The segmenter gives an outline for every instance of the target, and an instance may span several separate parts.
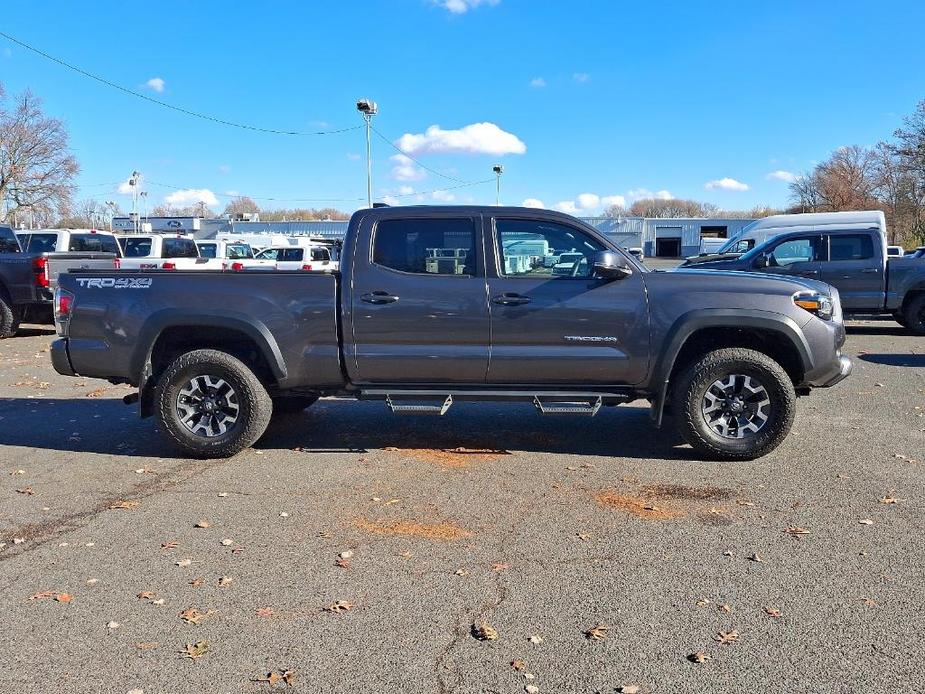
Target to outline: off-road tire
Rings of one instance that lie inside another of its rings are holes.
[[[925,335],[925,294],[920,294],[909,301],[903,312],[903,326],[912,333],[918,335]]]
[[[778,363],[765,354],[745,348],[726,348],[711,352],[682,370],[675,379],[672,392],[673,406],[681,435],[698,453],[707,458],[721,460],[752,460],[763,456],[774,450],[788,434],[795,416],[796,393],[790,377]],[[770,407],[766,422],[756,433],[739,438],[727,438],[716,432],[708,423],[703,411],[704,396],[716,381],[733,374],[742,374],[756,380],[767,391]]]
[[[299,414],[319,400],[317,396],[291,396],[289,397],[273,397],[273,416],[275,417]]]
[[[247,365],[229,354],[217,350],[203,349],[185,353],[176,358],[159,377],[155,391],[155,415],[159,425],[174,444],[191,457],[202,458],[224,458],[232,456],[256,442],[265,431],[272,415],[273,403],[264,385]],[[194,433],[182,423],[177,403],[181,390],[196,376],[209,376],[223,379],[234,389],[239,409],[236,421],[225,433],[211,438]]]
[[[20,312],[12,307],[4,296],[0,293],[0,339],[9,338],[15,336],[18,330],[20,321]]]

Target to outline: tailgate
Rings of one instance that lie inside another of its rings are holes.
[[[50,286],[56,287],[58,283],[59,274],[74,270],[96,270],[105,271],[115,269],[116,265],[115,261],[116,255],[109,253],[58,253],[46,255],[47,261],[47,269]]]

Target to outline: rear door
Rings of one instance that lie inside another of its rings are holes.
[[[607,249],[604,243],[586,230],[561,222],[500,216],[486,223],[486,240],[491,239],[492,258],[487,277],[492,338],[488,382],[494,384],[541,385],[545,384],[606,385],[638,384],[647,376],[649,344],[648,310],[644,282],[639,271],[620,281],[600,279],[593,274],[592,261],[595,252]]]
[[[839,291],[843,308],[848,310],[881,309],[885,302],[885,264],[877,251],[873,234],[860,232],[856,234],[833,234],[828,237],[828,257],[822,264],[822,280],[836,287]]]
[[[489,321],[481,246],[480,215],[447,211],[445,216],[428,211],[427,216],[391,216],[363,222],[352,261],[353,275],[350,290],[350,345],[345,350],[354,361],[357,376],[354,380],[367,383],[470,384],[484,383],[489,356]]]
[[[301,270],[304,263],[305,251],[302,247],[290,247],[292,248],[281,249],[278,254],[277,259],[277,270]]]

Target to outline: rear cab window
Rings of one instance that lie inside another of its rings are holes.
[[[163,258],[194,258],[199,257],[197,246],[192,239],[180,238],[163,238],[162,255]]]
[[[113,253],[119,256],[119,248],[117,243],[115,237],[104,234],[95,234],[87,233],[85,234],[71,234],[69,242],[68,251],[75,252],[98,252]]]
[[[123,250],[124,257],[129,258],[137,258],[150,257],[152,252],[152,239],[149,237],[138,237],[136,238],[123,238],[119,240]]]
[[[374,232],[372,263],[401,273],[429,275],[475,276],[478,272],[476,250],[476,234],[473,220],[466,218],[426,219],[385,219],[378,223]]]

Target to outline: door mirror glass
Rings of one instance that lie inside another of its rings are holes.
[[[599,278],[617,280],[626,278],[632,274],[632,270],[624,258],[618,253],[611,251],[597,251],[593,257],[593,265],[594,275]]]
[[[757,268],[765,268],[769,266],[769,260],[767,255],[761,254],[755,259],[754,266]]]

